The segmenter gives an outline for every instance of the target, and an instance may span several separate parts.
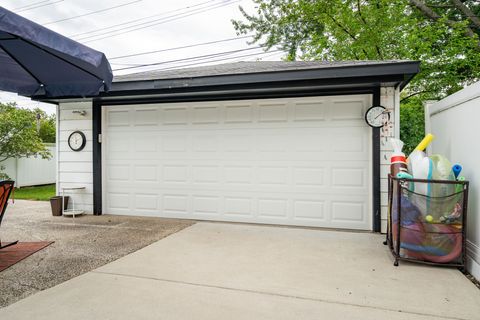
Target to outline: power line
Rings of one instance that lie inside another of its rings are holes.
[[[204,55],[184,58],[166,61],[159,62],[150,64],[128,63],[111,63],[117,65],[129,66],[133,68],[128,68],[114,69],[114,71],[128,69],[145,67],[146,66],[176,63],[180,62],[189,61],[189,62],[194,61],[210,60],[210,59],[218,57],[232,55],[230,54],[246,51],[262,48],[260,47],[253,47],[250,48],[235,50]]]
[[[147,28],[158,25],[177,20],[190,16],[209,11],[232,4],[236,2],[239,2],[243,0],[234,0],[221,4],[217,4],[203,8],[196,9],[189,12],[178,14],[148,22],[139,24],[137,25],[119,29],[101,34],[90,36],[85,37],[75,40],[80,41],[85,40],[91,38],[96,38],[84,42],[85,43],[101,40],[115,36],[124,34]],[[98,38],[94,37],[102,36],[108,34],[110,35]],[[122,32],[114,33],[126,29],[130,29]],[[150,23],[154,21],[155,23]],[[138,27],[140,25],[144,26]],[[135,27],[132,29],[129,28]],[[156,22],[155,21],[160,21]]]
[[[117,29],[103,33],[82,37],[75,39],[78,41],[87,40],[89,41],[85,41],[86,43],[100,40],[112,37],[113,36],[124,34],[154,26],[176,20],[196,14],[211,10],[228,5],[233,4],[231,3],[242,1],[240,0],[228,0],[224,3],[216,3],[208,5],[204,7],[191,10],[149,21],[126,27]],[[95,39],[89,40],[91,38],[97,38]],[[108,36],[101,37],[105,35]]]
[[[219,43],[224,42],[233,41],[241,39],[244,39],[252,37],[251,35],[247,36],[244,36],[238,37],[219,40],[189,45],[164,49],[157,50],[138,53],[109,58],[107,59],[112,60],[131,57],[145,55],[162,52],[171,51],[182,49],[190,48],[200,46]]]
[[[216,0],[208,0],[210,1],[206,1],[189,6],[172,10],[145,17],[137,19],[131,20],[118,24],[100,28],[92,30],[85,32],[69,35],[67,36],[71,38],[74,37],[82,36],[81,35],[94,33],[100,31],[111,29],[116,27],[125,25],[151,18],[183,10],[199,6],[208,3],[218,1]]]
[[[175,10],[172,10],[172,12],[186,10],[185,12],[181,12],[173,15],[167,16],[163,16],[168,13],[164,13],[158,14],[151,16],[133,20],[123,23],[108,27],[102,29],[114,29],[109,31],[99,33],[95,34],[89,34],[92,33],[96,33],[96,31],[92,31],[87,35],[82,37],[78,37],[74,36],[77,41],[85,40],[91,38],[99,37],[105,35],[118,32],[123,30],[127,30],[133,28],[145,25],[159,21],[163,21],[170,18],[184,15],[185,14],[218,5],[219,0],[210,0],[197,5],[192,7],[188,7]],[[115,29],[113,28],[117,27],[121,27],[125,25],[131,24],[135,22],[140,21],[151,18],[157,16],[161,16],[161,18],[154,19],[150,21],[147,21]],[[188,9],[195,7],[201,6],[212,2],[217,2],[206,6],[202,8],[200,8],[189,10]],[[227,1],[233,1],[229,0]]]
[[[83,14],[71,17],[45,23],[43,23],[43,25],[47,25],[57,23],[66,21],[74,19],[91,15],[99,13],[108,11],[122,7],[136,3],[143,1],[144,0],[136,0],[130,2],[115,6],[114,6],[99,10],[90,12]]]
[[[63,0],[59,0],[57,1],[51,2],[36,6],[25,8],[26,9],[17,10],[16,13],[24,12],[27,11],[39,8],[52,5],[58,3],[65,1]]]
[[[211,60],[207,62],[201,62],[186,64],[184,64],[180,66],[175,66],[157,69],[154,70],[158,71],[173,69],[180,68],[202,64],[224,61],[228,60],[241,58],[248,57],[256,55],[261,55],[269,53],[278,52],[283,51],[281,50],[276,50],[267,52],[260,53],[256,53],[243,55],[226,58]],[[241,60],[236,60],[239,61]]]
[[[160,62],[144,64],[122,68],[115,69],[112,71],[117,71],[131,69],[143,67],[160,65],[165,64],[176,62],[186,61],[196,59],[215,57],[219,56],[220,55],[226,55],[241,52],[257,49],[262,48],[262,46],[256,46],[258,47],[247,48],[221,52],[210,54],[191,57]]]
[[[43,3],[52,1],[50,0],[42,0],[44,1],[40,1],[32,3],[28,5],[24,5],[19,7],[14,8],[11,10],[19,10],[29,7],[37,5]]]
[[[260,57],[260,59],[264,59],[269,58],[273,56],[278,55],[279,53],[283,54],[283,50],[282,52],[276,52],[272,54],[266,56]],[[254,58],[246,60],[249,61],[253,60],[251,59],[256,59]]]
[[[265,52],[257,53],[259,52],[247,54],[234,56],[230,57],[226,57],[218,59],[211,59],[207,61],[206,61],[187,63],[179,65],[169,66],[161,68],[153,69],[156,71],[168,70],[173,69],[178,69],[190,66],[200,65],[204,65],[209,64],[215,62],[220,62],[229,60],[242,58],[254,56],[259,56],[275,52],[279,52],[282,50],[276,50],[272,51]],[[238,60],[236,61],[240,61],[242,60]]]

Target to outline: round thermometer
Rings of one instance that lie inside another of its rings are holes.
[[[369,108],[365,114],[365,120],[369,126],[376,128],[379,128],[383,126],[385,122],[389,120],[389,114],[385,107],[381,106],[371,106],[373,107]]]
[[[86,138],[83,132],[79,131],[75,131],[70,134],[70,135],[68,139],[68,144],[72,151],[80,151],[85,147],[86,143]]]

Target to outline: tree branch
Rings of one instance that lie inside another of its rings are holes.
[[[361,0],[357,0],[357,5],[358,13],[360,18],[364,24],[366,28],[369,28],[369,26],[367,22],[363,16],[362,14],[361,7]],[[383,56],[378,45],[376,44],[375,43],[375,48],[380,59],[383,60]]]
[[[333,16],[329,15],[328,15],[337,26],[341,28],[344,32],[352,38],[352,40],[357,41],[359,40],[345,27],[336,20]],[[367,59],[369,55],[368,54],[364,48],[362,48],[362,49]],[[358,61],[359,59],[359,58],[354,52],[354,54]]]
[[[452,0],[453,3],[455,7],[463,13],[476,27],[480,29],[480,18],[473,13],[466,5],[459,0]]]
[[[409,0],[410,4],[420,10],[425,16],[431,20],[436,21],[438,20],[442,17],[435,12],[426,4],[421,0]],[[472,38],[476,39],[474,31],[469,27],[465,27],[465,35],[471,38]],[[446,22],[449,26],[454,27],[458,24],[456,22],[452,20],[446,20]],[[480,41],[477,41],[477,49],[480,49]]]
[[[432,20],[436,20],[440,19],[440,16],[436,13],[422,1],[420,0],[409,0],[410,4],[414,6],[418,9],[426,16]]]
[[[423,91],[416,92],[405,97],[400,100],[400,102],[402,102],[406,100],[407,100],[412,97],[420,94],[425,93],[432,92],[428,90],[425,90]]]

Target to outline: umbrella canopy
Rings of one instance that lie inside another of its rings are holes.
[[[113,78],[110,65],[104,54],[81,44],[44,27],[5,9],[0,6],[0,90],[14,92],[24,96],[68,97],[73,96],[97,96],[101,90],[108,91]]]

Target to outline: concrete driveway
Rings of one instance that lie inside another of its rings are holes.
[[[36,294],[0,310],[0,319],[244,319],[480,319],[480,291],[456,269],[435,268],[403,263],[393,268],[391,255],[382,243],[383,236],[374,234],[216,223],[198,223],[132,254],[55,287]]]

